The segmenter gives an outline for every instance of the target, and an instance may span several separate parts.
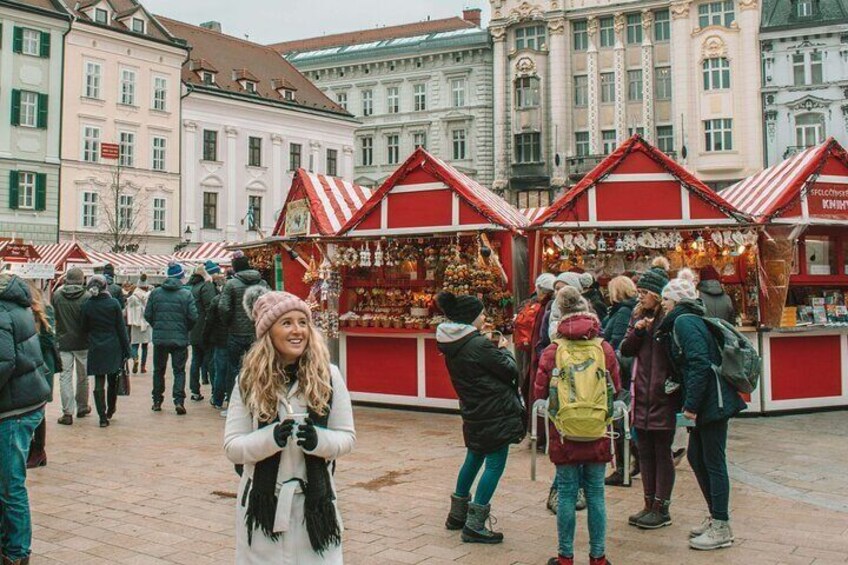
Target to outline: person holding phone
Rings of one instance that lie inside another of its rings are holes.
[[[244,307],[254,322],[257,339],[245,356],[237,384],[232,391],[224,434],[224,450],[231,463],[243,466],[237,497],[236,563],[240,565],[283,564],[314,565],[343,563],[341,539],[342,527],[332,470],[334,461],[352,451],[356,438],[350,396],[338,368],[332,365],[324,338],[313,324],[310,308],[304,301],[289,293],[268,291],[267,287],[256,285],[245,292]]]
[[[467,454],[458,476],[455,490],[451,497],[451,507],[446,522],[446,529],[461,530],[463,542],[493,544],[503,542],[503,534],[491,531],[486,525],[490,514],[490,503],[505,468],[510,444],[520,443],[525,434],[524,411],[518,391],[518,371],[514,357],[507,349],[507,340],[501,336],[497,345],[481,333],[486,318],[482,301],[475,296],[459,296],[444,291],[436,297],[438,306],[451,322],[438,325],[436,337],[439,350],[443,353],[450,377],[460,401],[460,410],[463,422],[463,433]],[[472,501],[471,488],[485,463],[484,469]]]

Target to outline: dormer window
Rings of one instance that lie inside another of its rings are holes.
[[[272,88],[286,101],[294,102],[296,100],[296,96],[295,96],[297,88],[285,79],[272,79]]]
[[[109,17],[107,9],[97,8],[94,11],[94,21],[99,24],[108,25],[108,21]]]
[[[251,81],[243,81],[243,85],[245,90],[250,93],[256,93],[256,83]]]
[[[282,93],[284,100],[289,101],[294,101],[295,99],[295,94],[293,90],[286,89],[282,89]]]
[[[210,86],[215,84],[215,73],[203,71],[201,75],[202,80],[204,85]]]
[[[795,0],[795,15],[797,19],[803,19],[813,17],[815,12],[815,0]]]
[[[132,31],[137,33],[144,34],[145,32],[145,21],[142,19],[133,17],[132,20]]]

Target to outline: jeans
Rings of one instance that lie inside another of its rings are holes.
[[[139,359],[139,348],[141,351],[141,365],[145,367],[147,363],[149,343],[135,343],[131,345],[132,351],[132,356],[133,360],[138,361]]]
[[[250,349],[255,340],[254,336],[238,336],[230,335],[228,338],[228,370],[225,385],[227,400],[229,398],[241,369],[243,355]]]
[[[77,412],[85,410],[89,407],[89,386],[87,372],[87,350],[80,350],[76,351],[61,351],[60,356],[63,367],[60,377],[60,394],[63,414],[72,416]],[[76,370],[76,393],[74,389],[74,370]]]
[[[483,455],[468,450],[465,461],[459,472],[456,488],[456,496],[465,497],[470,495],[471,488],[481,468],[485,462],[485,468],[478,484],[474,498],[474,503],[480,505],[488,505],[496,489],[500,479],[504,471],[509,451],[508,445],[495,452]]]
[[[174,377],[172,394],[175,405],[183,405],[185,400],[185,389],[186,367],[188,352],[187,346],[154,344],[153,351],[153,361],[154,365],[152,398],[154,402],[160,403],[164,400],[165,384],[165,374],[169,354],[171,358],[171,365]]]
[[[687,454],[689,462],[694,472],[713,519],[724,521],[729,520],[729,504],[730,484],[728,474],[726,458],[726,448],[728,429],[728,420],[721,420],[710,424],[698,425],[690,430],[689,443]]]
[[[32,536],[30,508],[26,484],[26,464],[33,434],[45,415],[42,408],[26,414],[10,417],[0,422],[0,537],[0,545],[3,555],[12,561],[28,557],[30,553]]]
[[[605,556],[606,515],[604,493],[604,484],[606,465],[602,463],[589,463],[578,466],[574,465],[556,465],[558,495],[557,522],[559,556],[573,557],[574,553],[573,542],[575,533],[577,492],[581,482],[581,467],[587,503],[590,556],[597,558]]]
[[[642,478],[644,495],[648,497],[654,497],[659,500],[666,501],[671,500],[675,479],[675,470],[672,452],[672,445],[676,430],[639,430],[638,434],[639,454],[639,461]]]
[[[190,389],[193,394],[201,394],[201,376],[209,380],[211,361],[211,351],[199,345],[192,345],[192,357],[190,369]]]
[[[212,404],[218,406],[222,406],[228,393],[226,389],[228,378],[229,370],[228,366],[229,362],[229,356],[227,347],[214,347],[212,351],[212,358],[214,369],[211,373],[212,391]]]

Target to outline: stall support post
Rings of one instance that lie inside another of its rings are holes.
[[[284,283],[283,276],[282,259],[280,254],[276,254],[274,257],[275,288],[275,289],[280,291],[284,291]]]

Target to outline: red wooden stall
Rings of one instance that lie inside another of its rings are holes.
[[[499,332],[510,334],[514,290],[525,288],[526,267],[521,262],[526,255],[526,242],[520,231],[530,222],[502,198],[421,148],[411,155],[339,232],[345,241],[336,248],[336,262],[342,263],[339,363],[354,400],[384,404],[438,408],[458,408],[458,403],[443,360],[436,346],[435,329],[441,317],[431,302],[435,293],[446,287],[457,292],[480,293]]]
[[[764,276],[760,338],[764,365],[762,396],[764,412],[848,406],[848,256],[848,153],[831,137],[820,146],[812,147],[729,188],[723,193],[729,201],[764,227],[760,248]]]

